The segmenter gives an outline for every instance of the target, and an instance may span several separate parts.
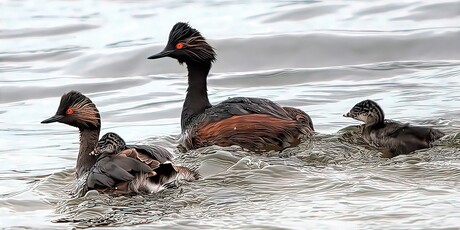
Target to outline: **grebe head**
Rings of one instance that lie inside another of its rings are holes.
[[[365,100],[356,104],[348,113],[342,115],[345,117],[349,117],[363,122],[368,125],[376,124],[385,122],[384,121],[384,113],[380,106],[375,102],[371,100]]]
[[[184,62],[189,63],[214,62],[216,55],[214,48],[209,45],[205,38],[201,35],[199,31],[193,28],[187,23],[181,22],[177,22],[173,27],[169,35],[169,39],[167,44],[163,51],[147,58],[149,59],[156,59],[165,57],[169,57],[177,59],[181,64]]]
[[[59,106],[55,115],[47,119],[42,121],[41,123],[47,123],[58,122],[73,126],[79,128],[80,130],[89,129],[95,129],[100,128],[100,115],[94,103],[90,99],[79,92],[75,91],[71,91],[62,96]]]
[[[120,152],[125,149],[126,145],[125,141],[117,134],[112,132],[109,132],[102,136],[100,140],[98,141],[97,145],[93,151],[89,154],[91,155],[110,154],[115,154]]]

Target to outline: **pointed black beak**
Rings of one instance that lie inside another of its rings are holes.
[[[149,57],[147,58],[150,59],[156,59],[166,57],[174,51],[170,50],[166,50],[166,49],[162,51],[161,52],[156,54]]]
[[[350,112],[346,112],[348,113],[343,114],[343,117],[351,117]]]
[[[55,115],[51,117],[45,120],[44,120],[41,122],[42,124],[55,122],[59,121],[63,118],[65,117],[62,115]]]

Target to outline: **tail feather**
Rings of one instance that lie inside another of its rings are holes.
[[[135,179],[130,182],[129,187],[131,191],[136,192],[152,193],[160,191],[166,188],[169,184],[173,182],[184,181],[192,181],[196,180],[200,178],[199,174],[195,170],[182,166],[177,166],[167,162],[163,164],[153,171],[157,174],[148,178],[145,174],[137,175]]]
[[[188,168],[183,166],[174,166],[175,169],[177,173],[176,172],[175,180],[179,180],[192,181],[199,179],[200,177],[199,172],[198,174],[197,170]]]

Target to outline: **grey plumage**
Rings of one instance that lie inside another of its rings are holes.
[[[119,189],[115,186],[120,183],[127,182],[124,189],[128,192],[137,192],[142,191],[149,192],[153,189],[160,189],[162,185],[171,181],[181,178],[185,180],[194,180],[199,178],[197,173],[185,167],[182,171],[177,170],[181,166],[175,166],[170,162],[173,158],[172,154],[164,148],[158,146],[142,145],[126,145],[125,141],[116,133],[108,132],[98,141],[97,145],[90,154],[95,155],[99,155],[97,162],[92,168],[87,180],[88,188],[93,189],[101,186],[105,187]]]
[[[345,117],[349,117],[364,122],[364,125],[362,133],[364,139],[370,145],[378,148],[383,152],[385,157],[392,157],[403,154],[408,154],[416,150],[431,147],[432,142],[444,136],[445,134],[439,130],[427,127],[415,126],[392,121],[386,121],[382,108],[375,102],[371,100],[365,100],[355,105],[348,113],[344,114]]]

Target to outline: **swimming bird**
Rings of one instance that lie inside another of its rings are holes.
[[[180,179],[191,181],[198,178],[198,174],[192,170],[185,167],[175,165],[171,163],[173,157],[171,153],[165,149],[159,146],[143,145],[126,145],[123,139],[118,135],[114,133],[109,133],[105,135],[98,141],[101,128],[101,121],[99,112],[95,105],[89,98],[77,91],[70,91],[62,96],[59,106],[55,115],[41,122],[46,123],[58,122],[79,128],[80,134],[80,147],[76,165],[76,178],[87,177],[86,182],[87,190],[97,190],[104,193],[114,194],[147,193],[155,192],[161,189],[164,184]]]
[[[385,121],[384,113],[380,106],[375,102],[371,100],[365,100],[358,103],[347,113],[342,116],[349,117],[364,122],[364,125],[362,135],[365,141],[370,145],[379,148],[383,153],[383,157],[389,158],[403,154],[408,154],[416,150],[432,147],[432,142],[444,136],[445,134],[439,130],[427,127],[414,126],[391,121]]]
[[[246,97],[239,97],[231,98],[213,106],[209,101],[207,91],[207,77],[213,63],[216,59],[216,54],[214,49],[201,34],[198,30],[194,29],[187,23],[179,22],[174,25],[169,35],[169,39],[163,51],[147,58],[156,59],[166,57],[177,59],[180,64],[186,63],[188,71],[188,87],[181,115],[181,145],[187,150],[213,145],[226,146],[237,145],[245,149],[256,152],[273,150],[278,151],[298,145],[302,136],[311,136],[314,131],[312,120],[308,114],[299,109],[288,107],[282,107],[278,104],[267,99]]]

